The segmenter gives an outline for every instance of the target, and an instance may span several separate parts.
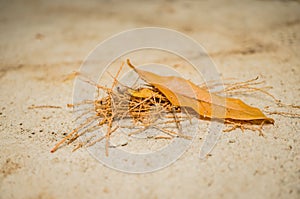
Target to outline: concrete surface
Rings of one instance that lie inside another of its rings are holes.
[[[132,28],[150,26],[157,26],[175,29],[189,35],[203,45],[211,56],[224,78],[234,77],[243,80],[262,75],[269,86],[273,86],[271,93],[286,103],[300,104],[300,59],[300,1],[271,1],[267,0],[255,1],[148,1],[144,3],[137,1],[33,1],[0,1],[0,85],[1,96],[0,107],[0,198],[184,198],[300,198],[300,155],[299,118],[290,118],[274,115],[275,124],[264,128],[265,138],[248,130],[243,134],[239,129],[223,135],[209,157],[204,161],[198,159],[199,149],[206,135],[205,129],[201,129],[194,144],[180,159],[170,166],[157,172],[136,175],[119,172],[104,166],[91,157],[85,149],[81,149],[74,153],[71,152],[72,146],[65,147],[53,154],[49,153],[50,148],[67,132],[73,128],[72,113],[66,109],[42,109],[28,110],[29,105],[55,105],[63,107],[72,100],[72,81],[62,82],[64,76],[77,69],[90,51],[100,42],[118,32]],[[279,109],[264,95],[239,96],[249,103],[261,108],[270,105],[273,110],[292,111],[286,108]]]

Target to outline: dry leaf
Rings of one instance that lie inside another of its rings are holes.
[[[215,94],[211,93],[207,90],[199,87],[192,82],[188,80],[179,77],[171,76],[162,76],[146,71],[138,69],[131,64],[129,60],[127,60],[128,65],[133,68],[136,73],[145,81],[157,89],[166,96],[166,97],[172,104],[176,106],[189,107],[196,111],[200,115],[204,117],[213,118],[223,119],[242,120],[246,121],[257,120],[263,120],[267,122],[274,123],[274,119],[266,117],[258,108],[249,106],[239,99],[222,97]],[[139,94],[142,95],[147,95],[145,94]]]

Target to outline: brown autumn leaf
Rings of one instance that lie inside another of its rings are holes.
[[[199,87],[192,82],[188,80],[179,77],[171,76],[162,76],[146,71],[138,69],[131,64],[129,60],[127,60],[128,65],[145,81],[156,88],[165,95],[168,100],[175,106],[189,107],[196,111],[201,116],[210,118],[227,119],[247,121],[256,120],[263,120],[267,122],[274,123],[274,120],[264,115],[260,109],[248,105],[239,99],[222,97],[215,94],[211,93],[207,90]]]

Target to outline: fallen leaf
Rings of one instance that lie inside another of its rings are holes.
[[[154,87],[164,94],[167,99],[175,106],[189,107],[196,111],[200,115],[204,117],[213,118],[223,119],[242,120],[248,121],[255,120],[263,120],[267,122],[274,123],[274,120],[264,115],[260,109],[248,105],[239,99],[222,97],[212,93],[205,89],[202,89],[192,82],[183,78],[174,76],[161,76],[154,73],[138,69],[134,66],[127,60],[128,65],[146,82]]]

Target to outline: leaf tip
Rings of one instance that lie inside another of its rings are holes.
[[[267,122],[271,123],[269,124],[274,124],[275,122],[275,120],[271,118],[267,118]]]
[[[129,66],[133,69],[135,70],[135,66],[132,65],[129,58],[128,60],[127,58],[127,62],[128,66]]]

